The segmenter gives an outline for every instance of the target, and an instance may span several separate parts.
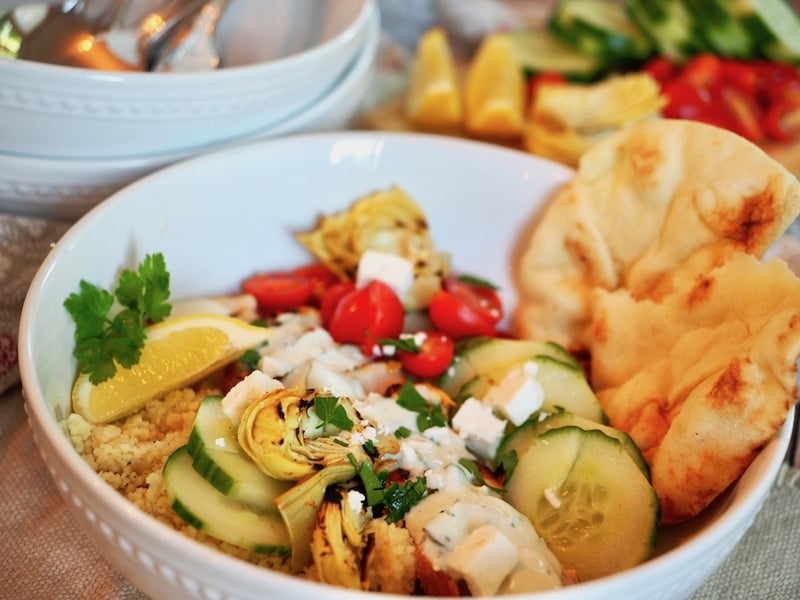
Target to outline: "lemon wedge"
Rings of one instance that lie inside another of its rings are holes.
[[[466,127],[473,133],[494,137],[517,137],[522,132],[524,119],[525,84],[522,70],[519,66],[510,35],[503,33],[494,33],[484,38],[467,70],[465,83]]]
[[[253,325],[236,318],[217,314],[192,314],[168,319],[146,328],[146,338],[139,362],[131,368],[119,368],[113,377],[97,385],[91,383],[87,374],[80,373],[72,389],[73,410],[92,423],[107,423],[137,410],[151,399],[193,383],[217,369],[235,360],[245,351],[268,341],[270,329]]]
[[[455,64],[445,32],[440,28],[433,28],[426,31],[418,42],[413,63],[406,106],[407,117],[412,122],[419,125],[436,128],[446,128],[460,125],[463,115],[462,102]]]

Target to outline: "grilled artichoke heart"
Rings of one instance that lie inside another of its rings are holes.
[[[365,543],[362,533],[369,517],[366,512],[358,512],[349,506],[346,496],[341,495],[339,502],[326,500],[319,511],[316,527],[312,535],[311,552],[320,581],[352,589],[362,589],[361,556]]]
[[[419,206],[398,185],[385,190],[377,191],[356,201],[349,209],[332,215],[324,216],[316,229],[296,236],[299,241],[319,259],[342,278],[355,279],[360,258],[367,249],[401,256],[414,265],[415,279],[411,289],[403,300],[408,309],[419,309],[427,307],[430,297],[441,287],[441,278],[447,273],[449,262],[448,255],[436,251],[428,227],[425,215]]]
[[[344,485],[337,490],[329,490],[324,503],[320,510],[310,546],[317,578],[323,582],[353,589],[408,595],[413,593],[415,586],[417,557],[413,540],[405,528],[381,518],[373,518],[370,508],[356,508],[345,495],[347,491]]]
[[[243,414],[238,429],[238,440],[242,448],[266,474],[277,479],[297,481],[330,465],[350,462],[348,456],[355,449],[331,436],[341,433],[342,429],[323,422],[314,411],[314,399],[318,396],[317,392],[291,388],[271,391],[259,400],[249,405]],[[355,428],[360,427],[360,418],[348,398],[337,398],[338,402]]]
[[[576,166],[581,155],[590,147],[613,132],[630,126],[644,119],[659,117],[667,99],[661,94],[659,84],[647,73],[633,73],[611,77],[595,84],[546,84],[539,87],[530,112],[530,121],[525,130],[525,146],[529,151]]]

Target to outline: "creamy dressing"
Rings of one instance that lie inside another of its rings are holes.
[[[453,572],[464,579],[473,595],[490,595],[528,592],[561,587],[561,568],[558,561],[542,540],[529,520],[503,500],[491,494],[487,488],[476,488],[471,489],[445,490],[431,494],[410,510],[406,517],[406,527],[436,569]],[[485,543],[476,544],[476,537]]]

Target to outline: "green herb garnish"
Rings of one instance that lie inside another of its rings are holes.
[[[420,502],[427,492],[427,483],[425,477],[420,477],[413,480],[409,480],[402,483],[394,482],[389,487],[384,490],[383,499],[382,503],[387,511],[387,515],[386,519],[388,523],[394,523],[400,521],[411,508]]]
[[[422,477],[400,483],[395,481],[386,486],[389,474],[387,470],[377,474],[368,460],[358,465],[354,456],[350,454],[349,459],[354,465],[364,487],[367,505],[386,513],[387,522],[394,523],[402,519],[408,511],[422,499],[427,492],[426,478]]]
[[[120,275],[117,289],[113,294],[84,280],[80,281],[79,292],[70,294],[63,304],[75,323],[75,346],[73,353],[78,362],[79,372],[88,374],[91,383],[98,384],[112,377],[116,373],[117,364],[129,369],[139,361],[146,336],[144,329],[147,325],[161,321],[171,313],[171,305],[167,302],[170,293],[169,278],[163,254],[145,255],[137,270],[124,270]]]
[[[314,398],[314,411],[321,422],[317,427],[321,429],[328,425],[332,426],[340,430],[351,430],[354,424],[347,414],[338,397],[324,396],[318,396]]]
[[[242,355],[239,360],[243,366],[251,371],[257,370],[261,355],[256,349],[250,349],[245,351]]]
[[[516,450],[510,450],[499,457],[498,464],[503,469],[504,477],[504,482],[507,483],[511,478],[515,470],[518,463],[518,455]]]
[[[378,458],[379,452],[375,445],[373,441],[368,439],[363,442],[362,447],[366,453],[370,458],[374,459]]]
[[[488,281],[474,276],[468,275],[459,275],[458,280],[467,284],[479,287],[487,288],[493,290],[499,289],[500,287]]]
[[[473,460],[466,458],[462,458],[457,462],[469,472],[478,485],[483,485],[496,492],[503,493],[506,491],[502,488],[498,488],[487,483],[482,472],[481,471],[479,465]]]
[[[406,409],[417,413],[417,425],[419,430],[423,431],[431,427],[447,425],[447,420],[440,405],[434,403],[430,403],[417,391],[412,382],[406,381],[402,386],[398,393],[397,404]]]
[[[397,338],[381,338],[378,342],[380,346],[390,346],[396,348],[397,350],[412,353],[418,353],[420,349],[416,342],[415,337],[410,335]]]

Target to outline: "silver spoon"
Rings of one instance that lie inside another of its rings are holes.
[[[173,32],[163,44],[152,45],[149,69],[158,72],[166,72],[177,71],[188,72],[212,70],[220,67],[221,61],[216,34],[216,27],[228,4],[228,0],[209,0],[193,18],[187,20]]]
[[[19,30],[19,44],[16,58],[54,64],[112,70],[127,70],[117,57],[96,46],[94,34],[97,28],[107,27],[113,18],[123,5],[125,1],[106,2],[97,10],[93,12],[95,18],[91,19],[87,16],[88,9],[97,7],[97,3],[90,0],[72,0],[57,6],[50,6],[35,26],[26,31]],[[13,26],[18,26],[13,20],[14,11],[10,11],[11,15],[6,21]]]
[[[121,25],[121,18],[128,3],[124,0],[104,1],[105,9],[94,0],[70,0],[58,6],[51,6],[38,24],[27,32],[20,32],[20,40],[16,58],[61,65],[116,71],[142,71],[146,69],[150,45],[158,43],[177,25],[202,7],[206,0],[170,0],[158,8],[148,13],[134,25],[123,29]],[[102,8],[91,12],[93,18],[86,17],[97,5]],[[7,19],[8,24],[14,25],[13,20]]]
[[[199,12],[203,10],[207,0],[171,0],[158,9],[147,14],[132,26],[125,25],[125,13],[121,13],[108,30],[101,33],[98,37],[113,53],[137,70],[145,71],[150,69],[154,55],[177,30],[182,30],[185,24],[193,21]]]

